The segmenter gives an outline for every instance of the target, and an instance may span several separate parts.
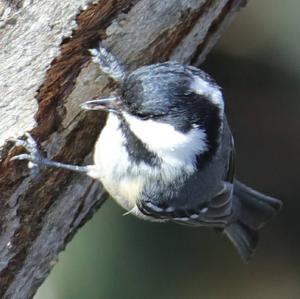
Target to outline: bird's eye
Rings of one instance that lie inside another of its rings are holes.
[[[146,120],[152,117],[151,116],[150,114],[146,114],[138,112],[136,112],[132,114],[134,114],[134,115],[143,120]]]
[[[166,114],[148,114],[136,113],[134,114],[140,118],[140,119],[144,120],[153,119],[153,120],[155,119],[159,119],[163,118]]]
[[[135,111],[130,111],[131,113],[132,114],[140,119],[144,120],[153,119],[159,119],[166,115],[167,114],[161,113],[147,113]]]

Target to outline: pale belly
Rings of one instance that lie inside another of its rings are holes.
[[[102,131],[95,146],[94,161],[96,167],[99,171],[99,177],[104,187],[108,192],[122,207],[128,211],[134,209],[136,206],[136,202],[143,188],[144,183],[144,179],[133,166],[129,159],[127,151],[124,145],[125,140],[119,127],[119,120],[115,115],[110,114],[106,125]]]
[[[141,198],[146,183],[149,190],[149,185],[153,184],[155,190],[159,181],[163,181],[163,185],[167,186],[170,182],[174,182],[178,177],[183,177],[183,168],[185,167],[184,171],[185,175],[192,171],[193,167],[188,164],[186,165],[179,164],[179,162],[163,163],[157,168],[151,166],[145,163],[141,162],[137,165],[130,160],[125,144],[126,140],[120,128],[120,121],[114,114],[110,113],[106,125],[102,131],[95,146],[94,161],[96,173],[93,177],[100,180],[105,188],[114,200],[126,210],[140,218],[151,220],[159,221],[159,220],[146,216],[140,212],[136,204]]]

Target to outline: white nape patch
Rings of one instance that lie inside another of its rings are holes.
[[[206,134],[201,128],[195,128],[186,133],[182,133],[176,130],[172,125],[149,119],[150,120],[143,120],[127,113],[123,114],[131,130],[148,148],[150,150],[157,154],[162,161],[173,167],[180,167],[185,166],[194,168],[197,155],[206,151],[208,148],[206,141]]]
[[[213,85],[199,77],[200,76],[194,76],[194,81],[192,81],[190,88],[196,93],[200,95],[205,95],[211,102],[219,107],[221,111],[222,116],[223,115],[224,107],[224,103],[222,94],[218,87],[213,86]]]

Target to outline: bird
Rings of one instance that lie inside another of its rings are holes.
[[[93,61],[98,64],[101,70],[120,85],[118,92],[109,96],[86,101],[80,107],[86,110],[105,110],[108,114],[106,123],[94,147],[94,164],[85,166],[71,165],[49,160],[41,155],[32,136],[27,132],[25,140],[15,139],[16,146],[24,146],[28,153],[15,156],[12,160],[28,160],[35,168],[45,166],[63,168],[83,173],[101,182],[112,198],[130,214],[146,220],[161,222],[169,221],[192,226],[205,226],[224,233],[234,245],[243,261],[248,262],[253,255],[257,246],[259,231],[280,209],[282,205],[281,200],[265,195],[245,185],[235,178],[235,153],[234,140],[224,110],[224,98],[220,87],[208,74],[198,68],[173,61],[169,61],[142,66],[131,72],[127,71],[105,47],[101,46],[90,50]]]

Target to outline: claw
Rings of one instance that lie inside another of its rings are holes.
[[[25,134],[26,139],[24,140],[18,139],[12,140],[18,146],[23,146],[27,153],[22,154],[12,157],[11,160],[28,160],[28,166],[31,170],[31,173],[35,175],[37,174],[40,168],[48,167],[71,170],[72,171],[83,173],[90,175],[91,166],[82,166],[67,164],[55,161],[50,160],[44,157],[40,152],[37,144],[33,137],[28,133]]]
[[[27,136],[27,141],[28,143],[31,147],[36,149],[37,147],[36,141],[34,139],[27,131],[25,134],[26,138]]]
[[[9,141],[12,142],[17,146],[22,146],[24,147],[26,143],[27,142],[21,139],[11,138],[10,137]]]
[[[10,161],[19,160],[28,160],[28,167],[33,171],[36,173],[39,168],[40,164],[40,163],[43,159],[42,155],[40,153],[36,142],[32,136],[28,133],[25,133],[26,140],[11,138],[10,141],[14,142],[16,146],[20,146],[24,148],[28,153],[17,155],[11,158]]]
[[[30,160],[31,158],[32,157],[28,154],[21,154],[16,156],[15,156],[10,159],[10,161],[19,160]]]

